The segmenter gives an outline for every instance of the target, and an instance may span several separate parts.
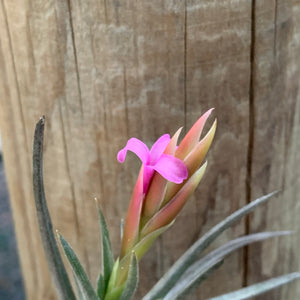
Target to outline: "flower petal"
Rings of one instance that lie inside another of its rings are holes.
[[[156,162],[164,152],[166,148],[170,141],[170,135],[168,134],[164,134],[154,143],[150,151],[150,164],[152,165],[156,163]]]
[[[184,179],[186,179],[188,175],[188,173],[187,169],[185,165],[181,160],[170,155],[164,154],[163,154],[154,166],[152,166],[154,170],[155,170],[159,173],[165,178],[169,181],[176,183],[182,183]]]
[[[143,208],[143,213],[142,222],[147,220],[156,213],[160,206],[163,200],[166,188],[167,180],[163,177],[157,172],[154,172],[152,180],[151,178],[151,183],[147,191],[145,200],[145,204]],[[182,127],[177,130],[177,131],[170,140],[167,146],[164,151],[164,154],[174,155],[178,138],[182,129]]]
[[[147,193],[150,182],[154,174],[154,168],[153,170],[152,166],[144,165],[143,179],[144,183],[143,186],[143,191],[145,195]]]
[[[143,143],[143,142],[136,138],[133,138],[129,139],[125,147],[118,152],[117,158],[119,162],[123,163],[124,161],[128,150],[131,151],[137,155],[143,163],[143,164],[147,164],[149,157],[149,150],[146,144]]]

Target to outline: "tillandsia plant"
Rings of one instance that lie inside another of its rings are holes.
[[[44,128],[44,117],[40,119],[36,126],[33,150],[33,184],[37,213],[42,240],[52,277],[59,299],[128,300],[132,298],[138,284],[138,264],[140,260],[156,239],[174,223],[176,217],[203,177],[207,164],[204,160],[215,134],[217,121],[215,120],[205,136],[200,139],[205,124],[213,109],[211,109],[201,116],[178,144],[181,128],[171,137],[167,134],[160,137],[150,149],[141,141],[135,138],[129,139],[125,147],[118,152],[117,159],[123,163],[128,151],[134,152],[141,160],[142,164],[131,198],[124,226],[119,257],[115,260],[113,255],[108,231],[103,214],[98,207],[101,234],[102,254],[102,268],[97,281],[97,287],[93,287],[74,251],[61,234],[57,233],[58,240],[71,266],[77,293],[74,292],[61,258],[53,230],[44,192],[42,163]],[[214,270],[220,267],[225,257],[237,249],[250,244],[270,238],[289,234],[289,231],[265,232],[243,236],[229,242],[205,255],[201,255],[206,248],[224,231],[259,205],[264,203],[279,192],[273,192],[250,203],[237,211],[215,226],[191,246],[143,298],[143,300],[168,299],[178,299],[183,297],[195,287],[200,285]],[[294,280],[300,278],[300,272],[295,272],[254,285],[225,295],[218,296],[213,300],[222,300],[247,299]]]

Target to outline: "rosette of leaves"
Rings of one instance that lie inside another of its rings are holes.
[[[80,299],[103,300],[128,300],[132,298],[138,285],[138,262],[134,251],[131,255],[128,275],[123,285],[115,288],[114,284],[118,267],[118,261],[113,258],[108,229],[101,211],[98,207],[101,233],[102,257],[102,269],[97,281],[97,287],[93,286],[90,281],[75,253],[69,244],[61,234],[57,233],[58,240],[66,257],[70,264],[72,270],[76,291],[75,293],[63,263],[56,240],[45,196],[43,181],[43,170],[42,165],[43,153],[44,120],[43,116],[36,125],[33,149],[33,185],[38,221],[43,245],[54,285],[59,299],[66,300]],[[153,300],[162,299],[167,300],[183,298],[194,288],[198,286],[212,273],[221,266],[224,259],[235,250],[250,244],[268,239],[290,234],[290,231],[263,232],[240,237],[229,242],[203,256],[204,250],[222,233],[233,224],[278,193],[274,192],[255,200],[237,211],[215,226],[191,246],[175,263],[169,270],[142,299],[145,300]],[[247,287],[231,293],[211,298],[211,300],[230,300],[247,299],[265,292],[300,278],[300,272],[295,272]]]

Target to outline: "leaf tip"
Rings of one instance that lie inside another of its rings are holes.
[[[97,197],[95,197],[93,198],[97,209],[99,209],[99,202]]]
[[[45,122],[45,116],[44,115],[40,116],[40,117],[37,123],[36,122],[36,126],[44,126]]]

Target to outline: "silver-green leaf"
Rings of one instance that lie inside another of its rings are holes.
[[[73,275],[73,278],[76,286],[77,294],[79,300],[87,300],[84,295],[81,287],[75,274],[74,275],[74,271],[72,271]]]
[[[296,273],[292,273],[278,277],[270,279],[266,281],[252,285],[230,293],[211,298],[208,300],[241,300],[250,298],[266,292],[286,284],[298,279],[300,279],[300,272],[294,272]]]
[[[64,300],[74,300],[76,299],[69,279],[63,263],[53,231],[52,221],[48,209],[44,190],[43,175],[43,147],[44,127],[45,121],[43,116],[36,125],[34,137],[33,150],[33,188],[36,208],[39,227],[43,246],[50,271],[59,299]]]
[[[195,285],[194,283],[199,280],[214,268],[218,263],[224,259],[224,257],[230,254],[236,250],[247,245],[270,238],[289,234],[292,232],[286,231],[280,231],[276,232],[265,232],[253,234],[245,236],[235,239],[216,249],[212,251],[195,263],[183,274],[182,278],[177,283],[166,295],[163,299],[166,300],[173,300],[177,299],[183,295],[188,293]]]
[[[97,289],[99,298],[100,297],[104,295],[105,295],[106,289],[107,291],[108,284],[114,264],[114,260],[109,234],[105,220],[105,219],[101,210],[97,204],[99,219],[101,234],[101,242],[102,250],[101,248],[102,258],[102,271],[103,279],[100,274],[98,279],[102,281],[97,283],[98,288]],[[100,286],[101,282],[105,286],[101,287]]]
[[[247,214],[254,210],[257,206],[262,204],[269,200],[270,198],[279,193],[279,190],[271,193],[257,199],[245,206],[235,212],[216,225],[190,247],[174,264],[167,272],[154,286],[144,297],[143,300],[153,300],[161,298],[169,291],[180,278],[183,273],[194,263],[202,252],[222,233],[234,223],[240,219]]]
[[[133,251],[131,258],[128,274],[125,284],[124,288],[120,296],[119,300],[130,300],[134,294],[138,285],[139,276],[138,271],[138,263],[137,258],[134,252]]]
[[[106,289],[103,275],[100,272],[97,282],[97,294],[100,299],[104,299],[106,291]]]
[[[79,260],[71,247],[67,241],[58,233],[58,237],[65,254],[71,266],[75,276],[77,280],[77,282],[85,298],[89,300],[99,300],[94,289],[93,288]]]

